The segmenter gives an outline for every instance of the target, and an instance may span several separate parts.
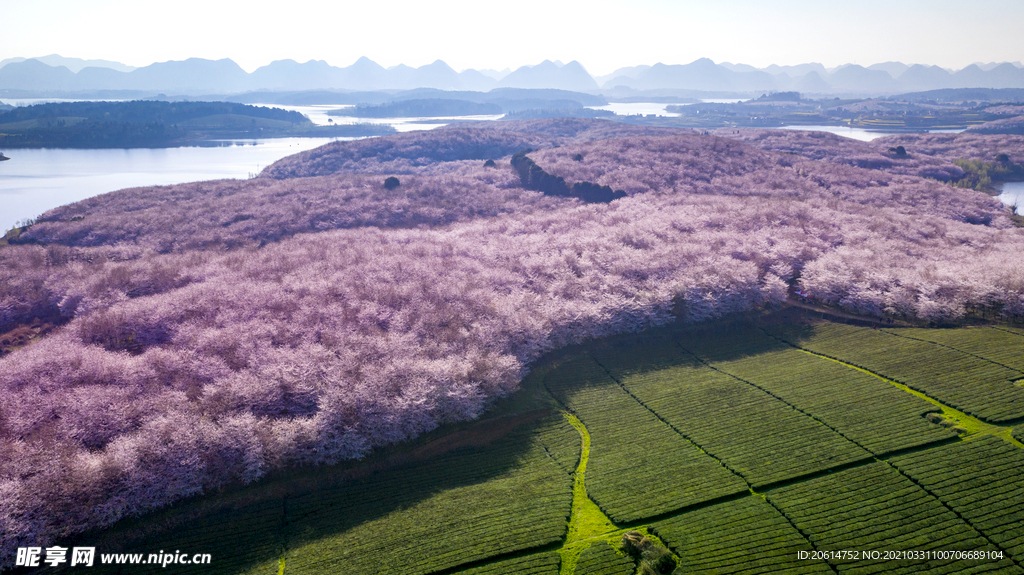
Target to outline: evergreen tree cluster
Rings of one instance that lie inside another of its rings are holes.
[[[524,188],[539,191],[547,195],[563,197],[574,197],[582,200],[587,203],[609,203],[614,200],[626,196],[624,191],[613,191],[611,187],[588,182],[577,182],[570,187],[562,177],[547,173],[530,158],[525,155],[533,150],[528,149],[515,153],[511,160],[511,164],[518,174]]]
[[[0,124],[36,120],[41,120],[72,117],[94,120],[133,123],[154,123],[173,124],[216,115],[237,115],[263,119],[284,121],[296,124],[310,123],[301,113],[282,109],[225,102],[174,102],[141,100],[126,102],[64,102],[39,104],[15,108],[9,111],[0,113]]]

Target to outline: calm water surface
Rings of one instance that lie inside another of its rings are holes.
[[[1024,182],[1005,182],[1000,187],[1001,192],[998,197],[1004,205],[1011,206],[1015,206],[1016,213],[1024,215],[1024,188]]]
[[[904,132],[871,131],[859,128],[840,126],[800,125],[798,126],[784,126],[779,129],[795,130],[816,131],[826,132],[863,141],[870,141],[885,136],[904,134]],[[940,129],[925,131],[925,132],[936,133],[958,133],[965,130],[960,129],[948,130]]]
[[[325,138],[284,138],[277,139],[222,142],[221,147],[190,147],[151,149],[114,149],[92,150],[70,149],[7,149],[2,151],[12,160],[0,162],[0,232],[12,228],[17,221],[36,217],[50,209],[107,192],[130,187],[174,184],[194,181],[231,178],[243,179],[283,157],[319,146],[334,140]]]
[[[373,124],[390,125],[399,132],[404,132],[418,130],[427,130],[446,125],[455,121],[488,121],[500,119],[503,115],[482,115],[431,117],[427,118],[421,117],[365,118],[345,116],[329,116],[328,111],[354,107],[350,105],[289,106],[272,104],[256,104],[254,105],[273,107],[300,112],[308,117],[315,125],[330,125]]]
[[[640,114],[645,116],[652,115],[671,117],[677,117],[681,114],[666,112],[666,106],[671,105],[681,105],[679,106],[692,105],[689,103],[675,104],[640,102],[631,102],[627,103],[614,103],[604,106],[590,106],[587,108],[602,110],[609,110],[619,115],[633,115]],[[700,103],[735,103],[745,101],[744,99],[702,99]]]
[[[654,115],[671,117],[680,116],[676,113],[669,113],[665,109],[668,104],[658,103],[628,102],[630,103],[613,103],[603,106],[589,106],[588,108],[599,110],[608,110],[620,115]]]

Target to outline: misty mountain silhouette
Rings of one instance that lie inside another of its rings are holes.
[[[363,56],[347,67],[335,67],[320,59],[300,63],[293,60],[277,60],[248,74],[230,59],[212,60],[197,58],[157,63],[136,69],[114,62],[50,56],[29,59],[11,58],[0,62],[0,90],[36,95],[117,90],[173,94],[183,96],[229,94],[257,91],[355,91],[431,89],[443,90],[486,91],[500,87],[534,89],[547,88],[589,93],[621,86],[635,90],[684,90],[740,93],[795,90],[810,94],[841,94],[880,95],[953,88],[1024,88],[1024,69],[1015,64],[973,64],[953,73],[937,66],[886,62],[866,67],[850,64],[829,71],[819,63],[757,68],[743,64],[718,64],[704,57],[688,64],[660,64],[624,67],[600,78],[600,83],[576,60],[563,65],[547,60],[534,66],[523,66],[502,76],[491,69],[486,73],[471,69],[457,72],[441,59],[420,67],[401,65],[386,68]]]

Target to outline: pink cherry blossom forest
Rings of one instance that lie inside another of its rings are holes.
[[[781,303],[793,284],[815,301],[867,316],[948,322],[975,316],[1024,320],[1024,229],[1012,226],[1009,210],[987,194],[950,185],[963,174],[953,159],[992,159],[1000,153],[1024,163],[1024,136],[962,134],[892,136],[866,143],[821,133],[722,129],[710,135],[576,118],[476,124],[329,145],[281,160],[252,180],[227,180],[117,191],[47,212],[20,239],[28,243],[0,248],[0,334],[38,320],[58,325],[45,336],[0,358],[0,548],[5,564],[18,546],[39,546],[231,484],[253,482],[273,469],[361,458],[377,446],[403,441],[448,422],[475,418],[496,398],[512,394],[533,361],[548,351],[583,340],[677,321],[696,322]],[[627,193],[619,200],[591,203],[526,189],[508,159],[523,149],[538,167],[570,184],[587,181]],[[393,190],[381,185],[389,175],[401,180]],[[904,145],[906,158],[889,151]]]

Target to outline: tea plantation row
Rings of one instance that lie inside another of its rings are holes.
[[[484,422],[439,431],[406,448],[399,446],[362,464],[306,471],[181,505],[72,544],[97,545],[99,550],[210,552],[212,566],[133,569],[129,572],[437,574],[561,574],[619,575],[634,573],[635,563],[608,543],[627,529],[646,526],[680,559],[676,573],[910,573],[1024,573],[1024,478],[1024,449],[1008,440],[1012,423],[1016,438],[1022,438],[1024,333],[1001,327],[948,330],[872,329],[825,323],[786,323],[695,329],[669,328],[604,340],[564,352],[538,367],[514,397],[498,404]],[[574,476],[581,458],[581,437],[559,410],[578,416],[590,437],[584,488],[611,530],[586,540],[567,541]],[[898,381],[941,402],[997,424],[964,438],[924,417],[941,408],[888,382]],[[848,550],[986,551],[988,559],[816,557],[814,553]],[[583,552],[567,564],[562,553],[571,544]],[[118,572],[114,566],[96,566],[94,573]]]

